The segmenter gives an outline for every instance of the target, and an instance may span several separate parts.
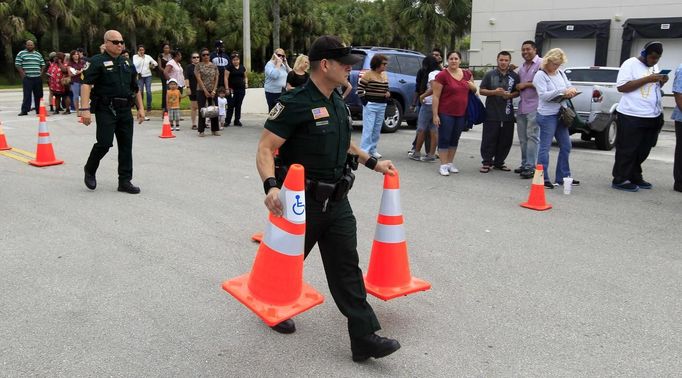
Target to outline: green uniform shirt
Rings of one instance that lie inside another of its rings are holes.
[[[27,50],[23,50],[15,57],[15,66],[23,69],[25,73],[26,77],[41,77],[41,68],[45,66],[45,61],[43,57],[39,52],[35,51],[30,52]]]
[[[337,91],[333,91],[330,98],[325,97],[311,80],[306,84],[282,95],[278,103],[272,110],[265,124],[267,130],[286,140],[279,150],[279,155],[286,167],[297,162],[305,167],[306,178],[328,182],[335,182],[342,176],[351,139],[351,129],[352,125],[349,111],[342,98]]]
[[[134,96],[138,92],[138,87],[136,78],[137,72],[133,65],[122,56],[114,58],[106,53],[96,55],[91,58],[84,68],[82,84],[86,84],[93,85],[91,97],[115,97],[126,98]]]

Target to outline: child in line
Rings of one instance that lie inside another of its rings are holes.
[[[172,78],[167,81],[167,85],[168,83],[167,97],[166,99],[170,122],[172,130],[176,131],[180,131],[180,102],[182,97],[187,97],[187,95],[182,95],[177,83],[176,79]]]
[[[224,87],[220,87],[217,93],[218,95],[217,102],[219,110],[219,122],[220,130],[224,129],[226,117],[226,111],[228,103],[226,96],[227,93]]]

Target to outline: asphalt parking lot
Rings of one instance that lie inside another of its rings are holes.
[[[266,217],[261,184],[255,166],[255,152],[265,115],[246,114],[243,128],[228,127],[220,137],[198,138],[185,120],[175,139],[160,139],[161,120],[157,117],[135,129],[133,182],[143,190],[139,196],[116,192],[116,147],[104,158],[99,170],[97,191],[89,191],[83,184],[83,167],[94,140],[94,128],[77,124],[74,116],[50,116],[48,124],[56,154],[65,164],[39,169],[0,155],[0,376],[568,376],[677,376],[682,369],[682,238],[682,195],[672,190],[673,133],[664,132],[645,167],[645,178],[654,184],[654,190],[626,194],[609,188],[613,153],[600,151],[575,137],[570,166],[582,185],[566,196],[558,189],[546,193],[554,208],[542,213],[519,207],[527,199],[530,182],[506,172],[479,173],[480,127],[464,135],[455,162],[462,173],[439,177],[436,164],[409,161],[406,154],[414,134],[413,128],[381,136],[379,151],[396,164],[401,174],[401,198],[413,275],[431,282],[433,289],[387,302],[370,298],[383,328],[380,334],[398,339],[403,347],[392,356],[360,364],[352,363],[345,321],[330,297],[319,256],[314,250],[305,265],[305,280],[325,296],[325,303],[296,317],[298,331],[292,335],[278,335],[220,288],[223,281],[249,271],[257,246],[249,240],[251,234],[264,228]],[[367,266],[382,188],[382,177],[361,167],[350,198],[358,221],[358,248],[363,269]],[[38,122],[35,117],[16,117],[16,100],[0,104],[0,115],[10,145],[34,152]],[[507,165],[518,166],[519,152],[515,143]],[[552,171],[557,152],[553,150],[551,156]]]

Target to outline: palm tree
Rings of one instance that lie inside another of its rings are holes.
[[[196,39],[196,32],[191,23],[189,13],[177,3],[171,2],[165,2],[160,10],[160,15],[163,21],[159,30],[159,33],[165,37],[165,40],[173,41],[173,45],[189,45],[194,43]]]
[[[457,40],[470,31],[471,27],[471,20],[472,0],[447,0],[445,6],[445,16],[454,23],[454,27],[450,31],[449,36],[450,38],[449,43],[451,48],[453,49],[457,48]]]
[[[136,0],[120,0],[109,3],[112,18],[115,23],[121,27],[121,32],[126,35],[126,38],[130,41],[129,46],[134,50],[137,45],[137,28],[144,27],[158,30],[161,24],[162,18],[160,8],[165,5],[155,0],[150,0],[143,2]]]
[[[271,7],[272,13],[273,25],[272,29],[273,45],[273,49],[280,48],[280,27],[281,23],[280,14],[280,0],[272,0],[272,9]]]
[[[60,30],[66,27],[66,29],[73,29],[80,25],[80,20],[76,15],[75,10],[80,4],[81,0],[47,0],[45,8],[50,21],[51,37],[51,46],[54,51],[60,51]]]
[[[400,18],[413,24],[419,34],[423,35],[423,51],[430,50],[433,46],[434,37],[438,35],[447,34],[455,26],[453,21],[445,17],[445,8],[442,0],[402,0],[405,9],[400,13]]]
[[[3,47],[5,67],[14,67],[14,58],[12,48],[12,44],[21,36],[25,29],[24,19],[16,12],[21,10],[18,4],[21,1],[13,0],[0,2],[0,17],[3,21],[0,25],[0,41]]]

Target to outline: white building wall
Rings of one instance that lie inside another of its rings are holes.
[[[630,18],[682,17],[682,1],[630,0],[551,0],[547,1],[537,0],[508,1],[504,0],[473,0],[470,57],[469,63],[474,66],[495,65],[495,56],[501,50],[508,50],[513,54],[513,62],[521,62],[520,49],[521,43],[526,40],[535,40],[536,24],[541,21],[553,21],[611,19],[611,28],[608,49],[607,66],[619,66],[622,40],[622,24]],[[586,60],[585,54],[591,58],[590,65],[594,63],[594,39],[584,41],[586,48],[591,50],[575,57],[580,64]],[[637,40],[633,44],[631,55],[635,55],[644,43]],[[580,45],[580,41],[572,40],[565,43],[576,52]],[[561,47],[561,38],[550,42],[552,47]],[[666,48],[666,41],[662,40],[664,44],[664,59],[673,50]],[[568,54],[569,65],[576,65],[571,63],[571,54]],[[682,44],[674,43],[676,51]]]

